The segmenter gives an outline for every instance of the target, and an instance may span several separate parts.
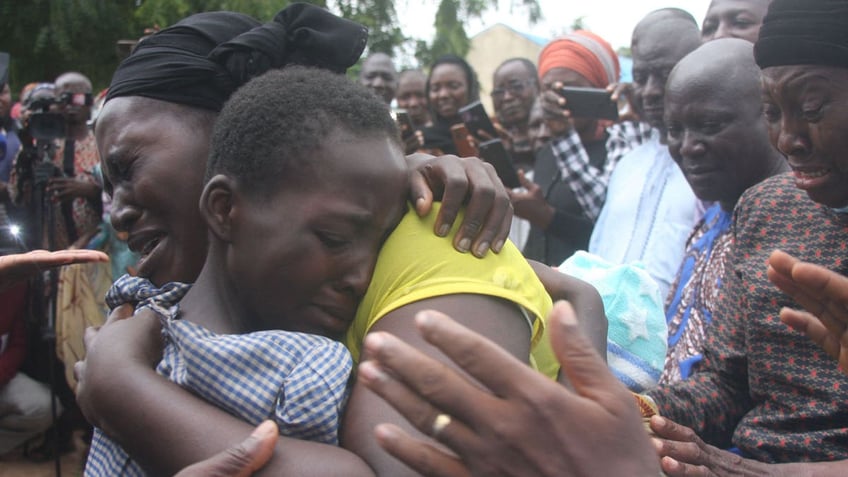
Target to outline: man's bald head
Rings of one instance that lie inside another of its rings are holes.
[[[702,200],[719,201],[727,211],[732,209],[742,192],[785,166],[783,159],[770,143],[762,113],[760,70],[754,60],[752,43],[739,39],[721,39],[708,42],[682,59],[670,73],[665,94],[665,119],[670,154],[678,163],[697,196]]]
[[[761,71],[754,60],[752,43],[738,39],[722,39],[704,44],[680,60],[669,76],[666,88],[668,92],[688,88],[712,92],[717,100],[729,90],[738,91],[747,99],[741,106],[753,105],[758,110],[761,106]]]
[[[644,120],[653,126],[662,129],[663,125],[663,96],[668,75],[677,62],[700,45],[700,33],[696,20],[687,12],[674,8],[666,8],[650,13],[638,23],[633,32],[631,47],[633,60],[634,96],[634,105]]]
[[[656,23],[672,23],[681,22],[685,24],[694,25],[697,29],[697,20],[688,12],[679,8],[662,8],[651,12],[641,19],[634,28],[632,36],[632,40],[631,47],[637,40],[637,36],[643,35],[656,29]]]

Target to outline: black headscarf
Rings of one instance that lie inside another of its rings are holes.
[[[786,65],[820,65],[842,67],[848,67],[848,3],[844,0],[774,0],[770,5],[754,49],[756,61],[761,68]]]
[[[326,10],[310,4],[296,3],[280,11],[270,23],[262,24],[247,15],[231,12],[211,12],[192,15],[140,42],[130,56],[123,61],[114,74],[106,100],[122,96],[142,96],[219,112],[233,92],[249,80],[271,69],[293,64],[315,66],[342,73],[357,61],[366,44],[368,32],[362,25],[336,16]]]

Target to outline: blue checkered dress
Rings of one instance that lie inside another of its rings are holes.
[[[107,295],[107,304],[112,308],[124,303],[138,303],[137,308],[148,307],[160,314],[166,346],[157,372],[215,405],[255,425],[266,419],[274,419],[278,425],[281,435],[337,445],[339,421],[349,391],[347,384],[352,368],[352,360],[346,348],[340,343],[321,336],[281,331],[264,331],[238,335],[217,335],[191,322],[177,319],[180,310],[176,304],[191,286],[179,283],[170,283],[158,289],[147,280],[125,276],[115,283]],[[85,471],[85,476],[145,476],[140,466],[129,457],[118,444],[96,428]]]

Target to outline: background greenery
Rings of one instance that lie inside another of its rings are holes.
[[[80,71],[91,78],[97,91],[107,86],[114,70],[127,49],[118,47],[118,40],[135,40],[141,36],[146,28],[157,26],[163,28],[188,15],[204,11],[225,10],[243,12],[263,21],[269,20],[279,10],[292,2],[288,0],[3,0],[0,4],[0,50],[12,54],[10,81],[14,97],[25,83],[36,81],[49,81],[65,71]],[[397,21],[396,0],[312,0],[311,3],[326,7],[337,13],[366,25],[370,31],[368,52],[379,51],[394,54],[401,50],[412,51],[420,64],[425,66],[442,53],[454,53],[464,57],[470,47],[464,26],[468,20],[480,17],[485,11],[498,7],[498,0],[440,0],[433,23],[434,33],[432,41],[407,37]],[[510,7],[516,6],[525,11],[531,21],[541,19],[541,13],[537,0],[509,0]],[[350,71],[356,75],[358,65]]]

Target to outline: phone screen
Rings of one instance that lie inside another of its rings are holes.
[[[565,108],[569,110],[572,116],[578,118],[588,118],[618,120],[618,107],[616,103],[611,100],[611,93],[603,89],[595,88],[569,87],[563,87],[557,92],[566,99],[566,103]]]
[[[483,160],[492,164],[504,185],[510,188],[517,188],[521,185],[511,157],[500,139],[496,138],[479,144],[479,150],[480,156]]]
[[[496,130],[485,109],[480,101],[475,101],[459,109],[459,114],[471,134],[481,141],[485,141],[499,137]],[[485,137],[480,135],[481,130],[485,132],[489,137]]]
[[[410,118],[406,110],[402,109],[397,109],[392,111],[392,114],[397,124],[401,134],[401,139],[405,141],[415,133],[415,130],[413,126]]]
[[[479,151],[468,141],[469,132],[464,124],[456,124],[450,127],[453,141],[457,151],[457,155],[460,157],[475,157],[479,155]]]

